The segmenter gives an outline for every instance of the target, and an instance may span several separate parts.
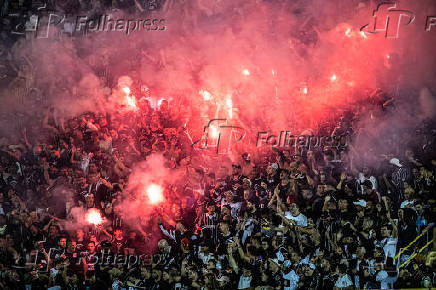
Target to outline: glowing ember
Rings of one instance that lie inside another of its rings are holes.
[[[163,188],[159,185],[155,184],[151,184],[146,190],[146,193],[149,199],[152,204],[157,204],[163,201],[164,200],[163,193]]]
[[[336,74],[333,74],[330,79],[332,83],[333,82],[337,80],[337,78]]]
[[[309,88],[306,87],[302,88],[303,95],[304,94],[308,94],[308,89]]]
[[[232,118],[232,114],[233,110],[232,105],[232,100],[229,96],[226,100],[226,104],[228,107],[228,113],[231,120]]]
[[[243,75],[248,76],[250,75],[250,71],[248,69],[244,69],[242,72]]]
[[[100,212],[96,209],[91,208],[88,212],[87,211],[86,218],[87,222],[90,224],[98,225],[102,223],[102,217]]]
[[[349,38],[351,37],[351,28],[349,28],[345,31],[345,35]]]
[[[273,68],[272,70],[272,75],[275,76],[276,74],[275,70]]]
[[[126,87],[123,88],[124,94],[125,92],[128,96],[131,92],[130,88]]]
[[[137,109],[136,102],[136,100],[134,96],[126,96],[126,101],[127,105],[133,109]]]
[[[214,139],[218,138],[218,129],[217,127],[212,125],[210,128],[210,133],[212,138]]]
[[[388,53],[386,56],[387,59],[390,59],[390,55]]]
[[[360,35],[365,39],[367,39],[367,37],[364,31],[360,31]]]
[[[204,90],[200,90],[199,93],[199,94],[203,96],[204,101],[206,101],[210,100],[212,96],[208,91]]]

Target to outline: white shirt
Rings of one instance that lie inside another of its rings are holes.
[[[299,277],[294,270],[291,270],[290,272],[286,274],[284,272],[282,277],[283,277],[285,284],[283,289],[286,290],[293,290],[297,289],[299,280],[300,279]]]
[[[406,200],[402,202],[400,206],[400,208],[405,208],[409,206],[410,205],[414,206],[412,205],[414,205],[414,201],[412,201]]]
[[[368,177],[370,178],[366,178],[363,173],[360,172],[359,175],[359,179],[360,183],[362,183],[366,180],[367,180],[371,181],[372,185],[372,189],[375,190],[377,190],[377,181],[375,177],[373,176]]]
[[[397,276],[389,276],[388,273],[384,270],[382,270],[378,272],[376,276],[376,281],[380,282],[381,283],[380,288],[383,289],[392,289],[393,287],[393,283],[395,283],[397,279]]]
[[[201,261],[205,264],[203,265],[207,265],[209,261],[213,256],[213,254],[212,253],[208,253],[206,256],[202,251],[199,251],[198,256]]]
[[[383,249],[386,257],[394,258],[396,253],[396,249],[398,241],[398,239],[391,237],[390,237],[382,240],[381,243],[383,245]]]
[[[252,276],[246,277],[242,275],[241,274],[240,279],[238,285],[238,289],[246,289],[251,287]]]
[[[339,277],[335,283],[335,287],[342,288],[348,287],[353,285],[353,283],[350,276],[348,274],[342,275],[344,276]]]
[[[293,220],[297,226],[307,227],[307,217],[301,213],[299,215],[295,216],[294,216],[288,211],[286,212],[285,213],[285,217],[289,220]]]

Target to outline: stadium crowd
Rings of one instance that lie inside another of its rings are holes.
[[[273,148],[264,155],[244,153],[224,173],[193,163],[202,156],[193,150],[181,121],[166,100],[155,110],[145,101],[139,104],[141,113],[122,112],[117,115],[86,113],[61,123],[53,117],[53,109],[49,109],[40,117],[41,123],[22,130],[20,137],[9,136],[9,143],[1,146],[0,181],[0,284],[2,289],[12,289],[60,287],[64,289],[222,289],[325,289],[429,287],[434,284],[434,268],[425,265],[425,256],[421,254],[399,268],[414,253],[433,237],[431,227],[435,185],[434,171],[435,161],[429,138],[434,138],[430,129],[422,127],[420,139],[427,140],[427,146],[407,149],[402,155],[393,156],[388,154],[381,156],[377,167],[358,164],[352,143],[343,148],[323,147],[307,150]],[[134,227],[125,224],[116,207],[130,196],[125,189],[131,171],[136,163],[158,153],[164,154],[169,169],[186,169],[186,183],[166,187],[165,196],[173,203],[165,211]],[[73,208],[97,209],[111,222],[98,226],[66,227]],[[337,128],[330,128],[331,134],[348,134],[351,139],[357,134],[353,119],[340,119]],[[425,236],[401,253],[420,233]],[[139,258],[139,262],[121,262],[129,256]],[[162,236],[157,244],[151,241],[157,232]]]
[[[307,289],[402,288],[431,287],[436,284],[434,265],[428,265],[425,258],[428,248],[416,254],[433,236],[436,151],[435,144],[434,120],[420,123],[411,144],[403,144],[400,137],[411,133],[397,128],[382,141],[390,149],[379,156],[372,152],[361,152],[353,146],[357,137],[366,134],[360,119],[370,114],[381,119],[396,108],[384,107],[385,101],[364,106],[359,104],[323,130],[322,134],[348,136],[348,145],[340,147],[319,146],[315,148],[270,148],[237,153],[231,165],[226,161],[212,165],[202,153],[193,148],[182,113],[190,110],[164,100],[158,108],[153,108],[145,98],[137,101],[139,110],[104,113],[87,112],[69,119],[59,118],[54,108],[48,106],[45,111],[29,109],[28,113],[1,115],[2,124],[16,119],[20,133],[0,137],[0,289],[129,289]],[[184,172],[183,183],[172,184],[169,179],[164,193],[167,205],[150,218],[142,219],[139,212],[136,227],[124,220],[120,206],[132,197],[128,188],[129,177],[138,162],[146,161],[154,154],[163,154],[166,168]],[[39,6],[33,1],[35,7],[13,7],[14,1],[2,0],[0,4],[2,18],[1,29],[5,31],[20,30],[12,36],[0,33],[1,40],[10,39],[24,33],[26,25]],[[165,9],[161,1],[90,1],[97,6],[89,8],[86,1],[64,1],[63,11],[82,9],[90,11],[106,7],[144,10]],[[84,213],[91,209],[99,210],[107,222],[96,225],[71,223],[78,209]],[[0,47],[0,72],[9,71],[5,47]],[[17,69],[17,76],[6,77],[27,80]],[[30,5],[30,0],[18,2]]]

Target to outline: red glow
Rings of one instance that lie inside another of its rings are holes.
[[[89,224],[91,224],[98,225],[102,223],[102,217],[100,211],[99,211],[96,209],[89,209],[89,210],[86,214],[86,219]]]
[[[159,185],[155,184],[151,184],[146,190],[146,193],[149,199],[152,204],[156,204],[160,203],[164,200],[163,193],[163,188]]]

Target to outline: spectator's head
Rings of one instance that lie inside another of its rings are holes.
[[[274,163],[274,164],[269,165],[266,170],[267,174],[271,176],[275,175],[276,172],[278,167],[277,164]]]
[[[91,253],[95,253],[96,249],[95,247],[95,243],[91,241],[90,241],[87,246],[87,251],[88,249],[89,253],[93,254]]]
[[[417,213],[417,214],[422,215],[424,211],[424,208],[422,203],[421,202],[417,202],[414,207]]]
[[[209,214],[214,214],[216,209],[216,207],[214,203],[209,203],[207,206],[208,215]]]
[[[236,164],[232,164],[232,174],[235,175],[240,175],[241,171],[241,165],[234,163]]]
[[[52,237],[57,237],[58,235],[60,230],[58,226],[57,225],[53,225],[53,223],[49,228],[49,236]]]
[[[339,198],[338,205],[339,210],[343,211],[347,211],[348,209],[348,200],[346,199],[341,198],[340,200]]]
[[[89,184],[93,184],[97,183],[100,178],[100,176],[98,172],[92,172],[90,171],[88,175],[88,182]]]
[[[170,247],[167,241],[168,240],[162,239],[158,242],[158,247],[160,252],[167,252]]]
[[[361,183],[362,189],[363,189],[363,193],[368,194],[370,194],[372,190],[372,185],[371,181],[367,180],[365,180],[365,181]]]
[[[77,230],[76,228],[76,239],[80,241],[83,241],[85,236],[85,234],[82,228],[78,228]]]
[[[250,189],[252,184],[253,183],[249,180],[251,179],[245,178],[243,180],[243,188],[246,189]]]
[[[182,233],[186,232],[187,230],[185,226],[180,222],[176,224],[176,230]]]
[[[381,229],[381,233],[382,237],[387,238],[385,237],[390,237],[392,233],[392,226],[389,224],[385,224],[383,225],[382,225]]]
[[[152,271],[152,277],[155,282],[160,282],[162,278],[162,271],[156,268],[155,267]]]
[[[145,279],[150,279],[151,275],[151,273],[150,268],[145,266],[141,266],[140,271],[140,275]]]
[[[271,271],[273,273],[277,273],[279,271],[280,267],[280,266],[279,262],[277,258],[273,259],[269,259],[268,262],[268,267],[269,271]]]
[[[406,200],[412,200],[415,193],[415,190],[413,188],[409,187],[405,189],[404,192],[404,196]]]
[[[298,216],[300,213],[299,207],[298,207],[296,203],[292,203],[289,208],[291,213],[294,217]]]
[[[220,228],[221,233],[226,234],[229,232],[229,223],[226,221],[221,221],[219,225],[219,230]]]
[[[414,167],[412,169],[412,174],[414,178],[415,179],[419,179],[420,177],[420,173],[418,168]]]
[[[344,263],[340,263],[339,265],[338,263],[337,270],[340,275],[345,275],[347,272],[347,265]]]
[[[77,247],[77,241],[71,240],[70,239],[67,243],[67,250],[70,252],[75,252]]]
[[[98,241],[97,236],[98,235],[92,234],[89,236],[89,240],[92,241],[96,244],[98,244]]]
[[[357,248],[356,255],[357,259],[362,260],[364,259],[366,254],[366,250],[365,247],[361,246]]]
[[[94,205],[94,194],[88,194],[85,198],[86,203],[87,207],[93,207]]]
[[[245,266],[242,271],[242,276],[246,277],[250,277],[252,274],[252,272],[251,267]]]
[[[59,247],[63,249],[66,249],[67,243],[67,238],[62,236],[62,237],[59,238],[58,243]]]

